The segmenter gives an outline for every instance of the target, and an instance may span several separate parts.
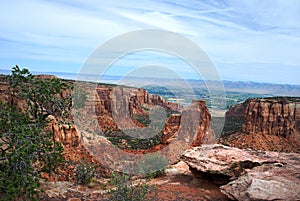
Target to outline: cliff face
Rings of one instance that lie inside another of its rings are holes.
[[[191,105],[186,108],[176,103],[167,102],[161,96],[149,94],[146,90],[142,89],[122,87],[110,87],[107,86],[103,87],[96,88],[96,94],[95,109],[99,124],[103,130],[125,129],[137,127],[141,128],[146,126],[135,119],[135,115],[148,116],[150,110],[158,106],[162,107],[166,112],[174,112],[177,114],[171,114],[167,117],[163,112],[162,115],[157,117],[161,121],[165,124],[162,130],[161,144],[168,144],[176,138],[185,142],[189,142],[193,146],[198,146],[204,143],[214,142],[215,138],[214,134],[210,127],[210,123],[211,117],[207,107],[205,101],[193,101]],[[151,121],[156,121],[152,119]]]
[[[41,173],[43,177],[47,178],[51,181],[58,180],[71,180],[75,179],[75,175],[76,165],[70,163],[72,162],[87,161],[88,163],[100,165],[98,166],[101,167],[101,172],[105,175],[109,175],[109,170],[101,165],[85,147],[82,142],[82,137],[80,133],[74,124],[64,124],[59,121],[55,116],[51,115],[47,115],[46,119],[47,123],[44,131],[49,131],[53,133],[53,141],[61,143],[64,150],[63,155],[66,161],[71,162],[69,163],[62,164],[58,167],[56,172],[46,173]],[[29,107],[26,101],[19,98],[11,95],[8,83],[2,79],[0,82],[0,101],[4,103],[8,103],[18,108],[22,111],[24,111]],[[71,95],[71,90],[69,89],[64,91],[58,95],[62,98],[67,98],[70,93]],[[45,79],[51,79],[56,77],[54,76],[50,76],[43,75],[35,77]]]
[[[215,141],[215,136],[214,132],[211,128],[210,126],[211,116],[206,106],[206,102],[202,100],[197,100],[199,101],[193,101],[190,107],[183,111],[182,115],[182,119],[180,127],[179,136],[183,138],[183,140],[187,140],[189,135],[189,137],[192,138],[192,146],[199,146],[205,143],[205,144],[210,143],[214,143]]]
[[[152,109],[157,106],[163,107],[164,109],[177,112],[181,111],[183,107],[178,104],[165,101],[161,96],[149,94],[146,90],[142,89],[123,87],[104,86],[96,88],[95,103],[90,103],[92,110],[94,105],[96,114],[99,118],[99,123],[102,129],[106,130],[107,129],[119,129],[139,127],[143,127],[145,126],[134,118],[135,115],[148,115],[148,111]]]
[[[300,144],[300,98],[265,98],[263,99],[249,99],[243,103],[230,108],[226,114],[226,119],[224,129],[220,141],[225,144],[242,148],[251,148],[264,150],[281,151],[289,151],[299,152]]]
[[[210,126],[211,116],[206,106],[206,102],[200,100],[198,101],[192,101],[192,104],[188,108],[183,109],[182,114],[177,114],[171,115],[168,119],[164,128],[161,143],[166,144],[170,143],[175,138],[184,142],[188,143],[192,146],[199,146],[203,144],[214,143],[215,141],[215,135],[213,131]]]

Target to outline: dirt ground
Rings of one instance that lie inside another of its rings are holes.
[[[154,186],[153,191],[147,196],[148,200],[155,201],[169,201],[173,200],[180,201],[206,201],[211,200],[215,201],[222,200],[226,201],[228,198],[220,192],[219,186],[215,184],[211,181],[201,178],[191,174],[181,174],[177,175],[164,175],[149,181],[149,184]],[[93,201],[108,200],[108,194],[103,185],[97,185],[93,187],[84,186],[78,185],[68,182],[48,182],[43,184],[44,191],[41,195],[41,201]]]

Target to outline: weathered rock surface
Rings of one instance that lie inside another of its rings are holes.
[[[278,166],[272,164],[265,164],[259,167],[256,167],[249,171],[244,175],[233,181],[221,187],[221,192],[228,196],[230,199],[247,201],[250,200],[299,200],[300,198],[299,185],[300,187],[299,170],[299,164],[296,166],[285,164],[283,168],[281,163],[276,165]],[[295,168],[298,168],[298,172]]]
[[[149,110],[156,106],[159,106],[169,110],[176,111],[180,112],[183,107],[177,103],[173,103],[165,101],[161,96],[149,94],[145,89],[114,86],[106,86],[100,86],[96,88],[96,97],[94,98],[95,102],[88,103],[93,111],[94,109],[97,116],[101,117],[99,121],[101,128],[106,129],[110,127],[109,129],[118,129],[137,127],[143,127],[143,125],[136,121],[133,117],[135,114],[139,114],[146,115],[148,110]],[[105,122],[101,121],[106,118]],[[112,125],[108,125],[109,121]]]
[[[280,98],[249,99],[243,103],[232,107],[227,111],[225,125],[221,137],[220,142],[226,145],[242,148],[251,148],[257,150],[282,151],[287,152],[300,152],[300,98],[294,98],[290,97],[288,98],[282,97]]]
[[[192,146],[200,146],[201,144],[208,143],[214,143],[215,141],[215,135],[213,130],[211,129],[210,124],[211,120],[211,116],[207,107],[206,106],[206,101],[202,100],[198,100],[196,101],[192,101],[192,102],[191,106],[186,109],[182,114],[182,118],[180,130],[179,132],[179,136],[183,136],[185,140],[187,135],[192,135],[193,139],[192,142]]]
[[[179,141],[185,142],[192,146],[198,146],[205,143],[207,144],[215,142],[215,135],[213,130],[211,129],[210,124],[211,120],[211,116],[206,106],[206,102],[201,100],[196,101],[192,101],[192,104],[188,107],[183,109],[182,114],[173,114],[168,118],[162,134],[162,138],[161,143],[166,144],[170,143],[174,138],[178,138]]]
[[[217,144],[213,145],[203,145],[200,147],[195,147],[186,151],[181,158],[189,167],[195,171],[209,175],[211,175],[215,178],[224,176],[228,178],[229,183],[220,187],[222,192],[230,198],[236,200],[300,200],[300,176],[300,154],[292,153],[281,153],[264,151],[244,150]]]
[[[105,175],[109,175],[110,171],[108,168],[103,166],[93,155],[85,146],[85,145],[82,141],[83,139],[80,132],[79,132],[74,124],[66,125],[68,124],[59,124],[55,117],[50,114],[46,119],[48,123],[48,127],[46,129],[50,130],[53,134],[54,141],[61,143],[64,149],[63,155],[66,161],[72,161],[74,162],[85,161],[91,164],[96,164],[101,168],[101,172]],[[67,165],[69,166],[59,168],[59,174],[43,175],[51,181],[54,180],[60,180],[62,181],[67,180],[71,180],[74,176],[74,167],[71,165]]]
[[[145,125],[135,119],[135,115],[144,115],[146,119],[149,115],[151,110],[159,107],[167,112],[172,111],[178,114],[172,114],[168,117],[163,114],[157,117],[159,120],[165,122],[164,127],[162,127],[162,131],[161,144],[170,144],[175,138],[188,143],[193,146],[198,146],[204,143],[215,143],[215,136],[213,131],[210,126],[211,117],[205,101],[193,101],[189,107],[185,108],[179,104],[166,101],[161,96],[149,94],[146,90],[143,89],[120,86],[101,85],[94,88],[96,92],[94,98],[90,92],[89,100],[86,104],[85,110],[89,117],[95,115],[101,130],[105,132],[108,131],[141,128],[145,127]]]
[[[161,142],[163,144],[169,144],[178,134],[179,129],[181,120],[181,115],[179,114],[171,114],[167,120],[164,128],[162,133]]]

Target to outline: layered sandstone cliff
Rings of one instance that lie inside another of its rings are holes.
[[[90,102],[88,107],[95,110],[96,114],[99,118],[99,124],[103,130],[112,129],[112,130],[119,129],[124,129],[138,127],[145,127],[142,123],[138,121],[133,117],[136,115],[149,115],[149,111],[157,107],[161,107],[161,108],[179,113],[183,107],[177,103],[173,103],[165,101],[161,96],[149,94],[146,90],[138,88],[131,88],[127,87],[115,86],[104,85],[96,88],[95,102]],[[159,118],[166,118],[163,115]]]
[[[151,110],[157,109],[163,111],[158,113],[149,121],[151,122],[160,121],[163,125],[162,129],[161,144],[167,144],[176,138],[188,143],[193,146],[198,146],[204,143],[210,143],[214,142],[215,138],[213,130],[210,127],[211,116],[206,105],[206,101],[193,101],[189,107],[185,108],[179,104],[165,101],[161,96],[150,94],[144,89],[121,87],[113,87],[106,86],[96,88],[95,110],[101,128],[105,130],[110,129],[125,129],[137,127],[142,128],[146,126],[135,119],[135,115],[145,115],[146,118],[150,114]],[[176,114],[167,114],[168,112],[174,113]]]
[[[284,97],[280,97],[278,98],[249,99],[243,103],[231,107],[226,114],[226,119],[224,129],[220,139],[221,143],[242,148],[251,148],[261,150],[284,151],[291,152],[289,151],[299,152],[300,144],[300,98]]]
[[[187,108],[183,109],[182,114],[173,114],[168,118],[162,134],[162,138],[161,143],[166,144],[170,143],[175,137],[182,141],[190,143],[191,146],[200,146],[201,144],[214,143],[215,141],[215,135],[213,131],[210,126],[211,116],[206,105],[205,101],[200,100],[198,101],[192,101],[191,105]]]

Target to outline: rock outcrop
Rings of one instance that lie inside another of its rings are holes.
[[[181,121],[181,114],[171,114],[169,118],[167,120],[164,128],[162,132],[161,143],[164,144],[168,144],[174,140],[174,139],[178,134],[179,129]]]
[[[64,150],[63,155],[66,161],[71,161],[76,162],[81,161],[99,165],[103,174],[109,174],[109,170],[102,166],[85,147],[82,142],[82,138],[81,134],[77,129],[75,125],[71,123],[67,124],[63,124],[55,116],[45,113],[46,117],[47,124],[45,130],[53,133],[53,141],[58,142],[62,145]],[[0,83],[0,101],[4,103],[8,103],[18,108],[22,111],[24,111],[29,107],[26,101],[14,96],[10,93],[9,84],[3,77]],[[58,170],[59,174],[54,173],[42,175],[50,180],[63,180],[72,179],[74,176],[74,166],[70,165],[66,165],[66,167],[59,167]],[[58,94],[61,98],[69,98],[70,94],[72,93],[71,89],[67,89]],[[36,78],[45,79],[52,79],[57,77],[50,75],[35,75]],[[69,117],[70,122],[72,122],[71,116]],[[70,85],[72,81],[68,81]]]
[[[215,142],[215,135],[213,130],[211,129],[210,124],[211,120],[211,116],[206,105],[205,101],[200,100],[198,101],[192,101],[192,104],[188,107],[182,110],[182,114],[175,114],[170,116],[167,121],[164,130],[163,130],[161,143],[166,144],[170,143],[174,138],[178,138],[180,140],[184,142],[190,143],[191,146],[198,146],[202,144],[213,143]]]
[[[146,90],[137,88],[133,88],[120,86],[114,86],[104,85],[96,88],[95,102],[88,103],[93,110],[94,106],[96,114],[99,118],[99,124],[103,130],[110,129],[114,130],[119,129],[139,127],[144,127],[144,125],[139,122],[135,120],[134,115],[148,115],[148,111],[156,107],[161,107],[165,109],[180,113],[183,107],[177,103],[173,103],[165,101],[161,96],[149,94]],[[165,120],[166,117],[161,117]]]
[[[283,153],[263,151],[243,150],[237,148],[229,147],[222,145],[215,144],[213,145],[203,145],[200,147],[195,147],[186,151],[181,158],[194,172],[197,172],[215,179],[215,180],[222,179],[222,183],[224,184],[224,178],[227,178],[227,184],[221,186],[221,192],[228,196],[230,199],[237,200],[300,200],[300,176],[300,154],[292,153]]]
[[[199,101],[192,101],[192,103],[190,107],[188,107],[184,112],[183,110],[182,116],[181,127],[179,132],[179,136],[185,136],[188,134],[193,136],[192,145],[193,146],[200,146],[201,144],[214,143],[215,141],[215,135],[213,130],[211,129],[210,124],[211,120],[211,116],[207,107],[206,106],[206,101],[202,100],[197,100]]]
[[[86,113],[95,114],[97,118],[101,130],[105,132],[110,131],[127,129],[142,128],[148,126],[137,120],[136,116],[139,116],[149,121],[149,122],[157,120],[163,122],[161,144],[168,144],[176,138],[188,143],[193,146],[198,146],[204,143],[213,143],[215,140],[215,136],[213,131],[210,126],[211,117],[205,101],[193,101],[189,107],[185,108],[179,104],[166,101],[160,96],[150,94],[144,89],[126,87],[122,86],[100,85],[95,88],[96,92],[94,98],[90,95],[89,100],[86,104]],[[164,112],[154,115],[154,119],[149,119],[150,111],[157,109]],[[168,114],[169,111],[172,114]]]
[[[243,103],[232,107],[227,111],[224,129],[220,138],[220,142],[224,144],[241,148],[250,148],[260,150],[280,151],[291,152],[300,152],[300,98],[286,97],[281,97],[278,98],[249,99]]]

